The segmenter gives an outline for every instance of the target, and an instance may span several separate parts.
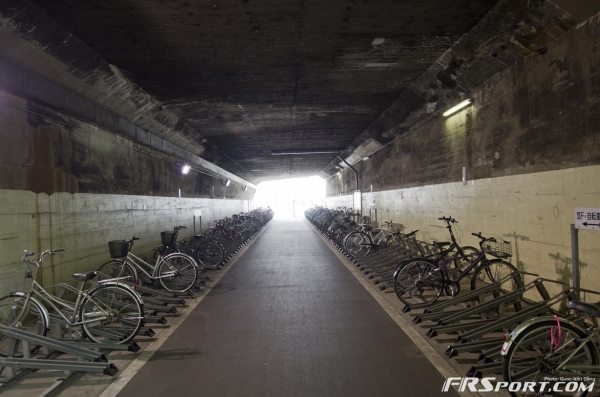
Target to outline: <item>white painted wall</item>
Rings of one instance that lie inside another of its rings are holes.
[[[28,191],[0,190],[0,295],[7,293],[13,283],[22,284],[22,266],[19,260],[24,249],[38,251],[50,248],[65,248],[64,256],[56,256],[46,259],[40,276],[44,286],[71,279],[71,273],[96,269],[103,263],[110,259],[107,246],[108,240],[127,239],[134,235],[141,238],[133,248],[136,253],[147,254],[160,243],[160,232],[181,224],[189,228],[180,234],[184,237],[193,234],[193,218],[195,211],[201,210],[203,230],[214,220],[247,210],[248,200],[230,200],[122,195],[82,194],[56,193],[49,196]]]
[[[331,196],[326,198],[326,207],[330,209],[335,209],[339,207],[353,208],[353,195],[342,195],[340,196]],[[364,200],[364,194],[363,197]]]
[[[470,181],[465,186],[460,182],[368,193],[363,193],[363,211],[367,216],[372,205],[377,208],[379,224],[388,219],[403,224],[408,232],[418,228],[420,240],[446,240],[448,235],[443,223],[437,220],[440,216],[451,215],[459,221],[465,244],[475,245],[478,240],[469,234],[475,231],[502,237],[512,242],[514,254],[512,262],[527,270],[551,279],[564,281],[570,283],[571,261],[570,223],[574,223],[574,209],[578,207],[600,207],[600,165],[560,170]],[[600,290],[600,231],[580,231],[580,254],[582,287]],[[336,196],[327,198],[327,207],[332,208],[342,205],[350,206],[352,196]]]

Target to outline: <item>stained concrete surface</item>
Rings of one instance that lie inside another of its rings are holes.
[[[121,392],[119,396],[343,396],[416,396],[457,395],[440,392],[444,379],[403,332],[344,267],[305,221],[274,220],[264,233],[145,366],[138,372]]]

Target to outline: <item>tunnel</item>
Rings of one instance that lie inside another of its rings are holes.
[[[600,1],[589,0],[1,0],[0,5],[0,396],[232,396],[371,396],[586,395],[600,392],[600,348],[598,341],[568,346],[570,334],[578,340],[599,330],[600,266]],[[574,349],[572,366],[547,358],[564,349]]]

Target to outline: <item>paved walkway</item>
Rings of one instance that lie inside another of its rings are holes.
[[[247,396],[274,397],[301,396],[406,396],[410,397],[457,396],[454,392],[440,393],[444,380],[412,342],[371,297],[304,220],[289,221],[273,220],[265,231],[144,367],[139,371],[118,396],[171,397],[188,396],[217,397]]]

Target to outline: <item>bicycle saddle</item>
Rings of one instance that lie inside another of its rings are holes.
[[[96,271],[89,271],[91,272],[81,273],[76,273],[72,275],[72,277],[80,281],[86,281],[95,278],[98,274],[100,272]]]
[[[373,228],[371,229],[373,233],[378,233],[382,230],[379,228]]]
[[[370,225],[364,225],[363,227],[365,231],[369,231],[373,230],[373,227]]]
[[[435,247],[439,248],[443,248],[448,246],[452,244],[451,242],[446,242],[432,241],[432,243]]]
[[[579,301],[570,301],[568,304],[568,308],[582,312],[595,317],[600,317],[600,307],[596,304],[587,303]]]

